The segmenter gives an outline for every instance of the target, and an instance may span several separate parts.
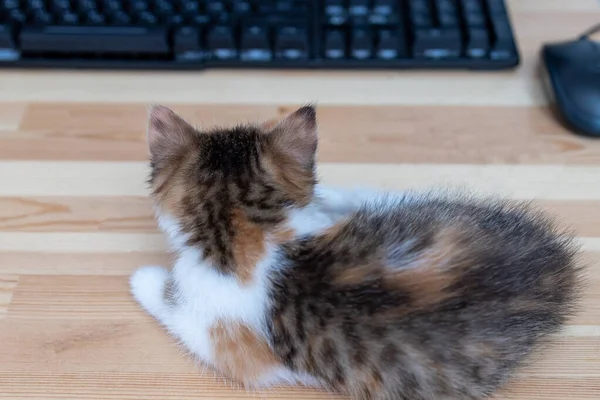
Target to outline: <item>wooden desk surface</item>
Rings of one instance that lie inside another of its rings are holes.
[[[128,399],[133,398],[184,399],[319,399],[334,397],[300,388],[248,394],[194,366],[151,319],[141,312],[128,294],[127,274],[140,265],[166,262],[162,236],[157,232],[145,191],[145,110],[149,102],[164,102],[204,126],[274,118],[307,101],[318,101],[321,136],[320,158],[323,180],[340,184],[357,182],[399,188],[455,183],[538,201],[578,231],[588,259],[593,262],[583,311],[556,340],[556,345],[516,379],[509,391],[497,398],[520,400],[547,399],[600,399],[600,142],[575,136],[560,126],[549,111],[537,73],[540,43],[573,37],[600,20],[600,4],[593,0],[514,0],[510,2],[523,60],[521,68],[510,72],[233,72],[184,73],[0,71],[0,399]]]

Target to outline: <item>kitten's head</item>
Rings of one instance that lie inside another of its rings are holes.
[[[151,175],[149,181],[153,198],[160,213],[175,219],[183,230],[197,237],[201,243],[209,231],[220,228],[230,237],[238,219],[266,228],[277,225],[284,220],[288,210],[306,205],[312,199],[315,182],[315,161],[317,145],[316,116],[314,107],[307,106],[299,109],[274,126],[260,125],[241,125],[233,127],[199,131],[171,110],[162,106],[152,106],[149,115],[147,135],[151,164]]]

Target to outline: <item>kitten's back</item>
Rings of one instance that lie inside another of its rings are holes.
[[[276,353],[290,368],[320,377],[333,389],[346,389],[358,399],[478,399],[500,387],[548,334],[556,332],[572,313],[581,283],[576,249],[570,236],[558,231],[546,216],[521,204],[497,201],[429,197],[418,200],[389,198],[367,206],[326,232],[285,245],[284,250],[289,265],[273,288],[272,339]]]

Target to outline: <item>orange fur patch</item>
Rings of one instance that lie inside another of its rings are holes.
[[[237,322],[229,322],[219,321],[210,328],[210,336],[213,347],[215,368],[229,378],[246,385],[251,385],[271,370],[281,365],[270,348],[266,340],[262,338],[247,325]]]
[[[161,201],[161,206],[164,210],[177,217],[182,215],[181,206],[181,202],[185,193],[185,187],[174,177],[172,182],[166,183],[169,187],[160,195]]]
[[[382,389],[383,385],[383,379],[380,372],[378,370],[374,369],[370,375],[370,377],[367,382],[367,387],[370,393],[377,393]]]
[[[349,267],[345,269],[338,274],[333,278],[333,283],[340,285],[357,285],[364,282],[370,278],[375,278],[376,276],[380,276],[381,266],[370,265],[361,266]]]
[[[252,279],[256,265],[264,255],[265,251],[265,232],[261,227],[248,221],[241,211],[237,210],[233,212],[232,221],[232,226],[235,233],[233,241],[233,256],[237,267],[236,274],[241,283],[248,284]]]
[[[411,294],[411,307],[426,308],[441,303],[457,294],[447,290],[458,277],[462,268],[460,264],[467,262],[464,258],[465,253],[461,247],[458,234],[452,230],[448,229],[441,232],[436,236],[434,243],[419,256],[410,265],[396,271],[390,275],[386,275],[386,282],[392,285],[407,291]]]
[[[279,244],[284,243],[291,240],[295,237],[295,232],[293,229],[289,228],[279,228],[281,229],[276,229],[272,234],[273,240],[274,238],[275,243]]]

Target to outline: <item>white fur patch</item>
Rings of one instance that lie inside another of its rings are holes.
[[[193,354],[211,366],[213,362],[213,352],[209,335],[211,327],[220,320],[236,321],[246,325],[265,338],[267,334],[266,323],[270,305],[269,292],[270,278],[280,270],[281,262],[277,258],[276,245],[268,243],[265,254],[256,267],[250,284],[242,284],[232,276],[223,275],[202,259],[202,250],[185,246],[187,237],[182,234],[176,220],[156,210],[159,227],[168,236],[172,249],[177,255],[177,259],[171,271],[157,266],[142,267],[133,274],[130,281],[132,294],[145,310],[154,317]],[[289,226],[300,236],[319,232],[331,226],[341,217],[359,207],[366,196],[350,196],[345,192],[341,193],[320,187],[318,198],[307,207],[290,212]],[[318,380],[312,376],[296,374],[282,366],[261,377],[253,385],[271,386],[280,383],[301,383],[313,386],[318,384]],[[176,289],[177,301],[167,304],[164,299],[165,284],[168,279],[172,280]]]

